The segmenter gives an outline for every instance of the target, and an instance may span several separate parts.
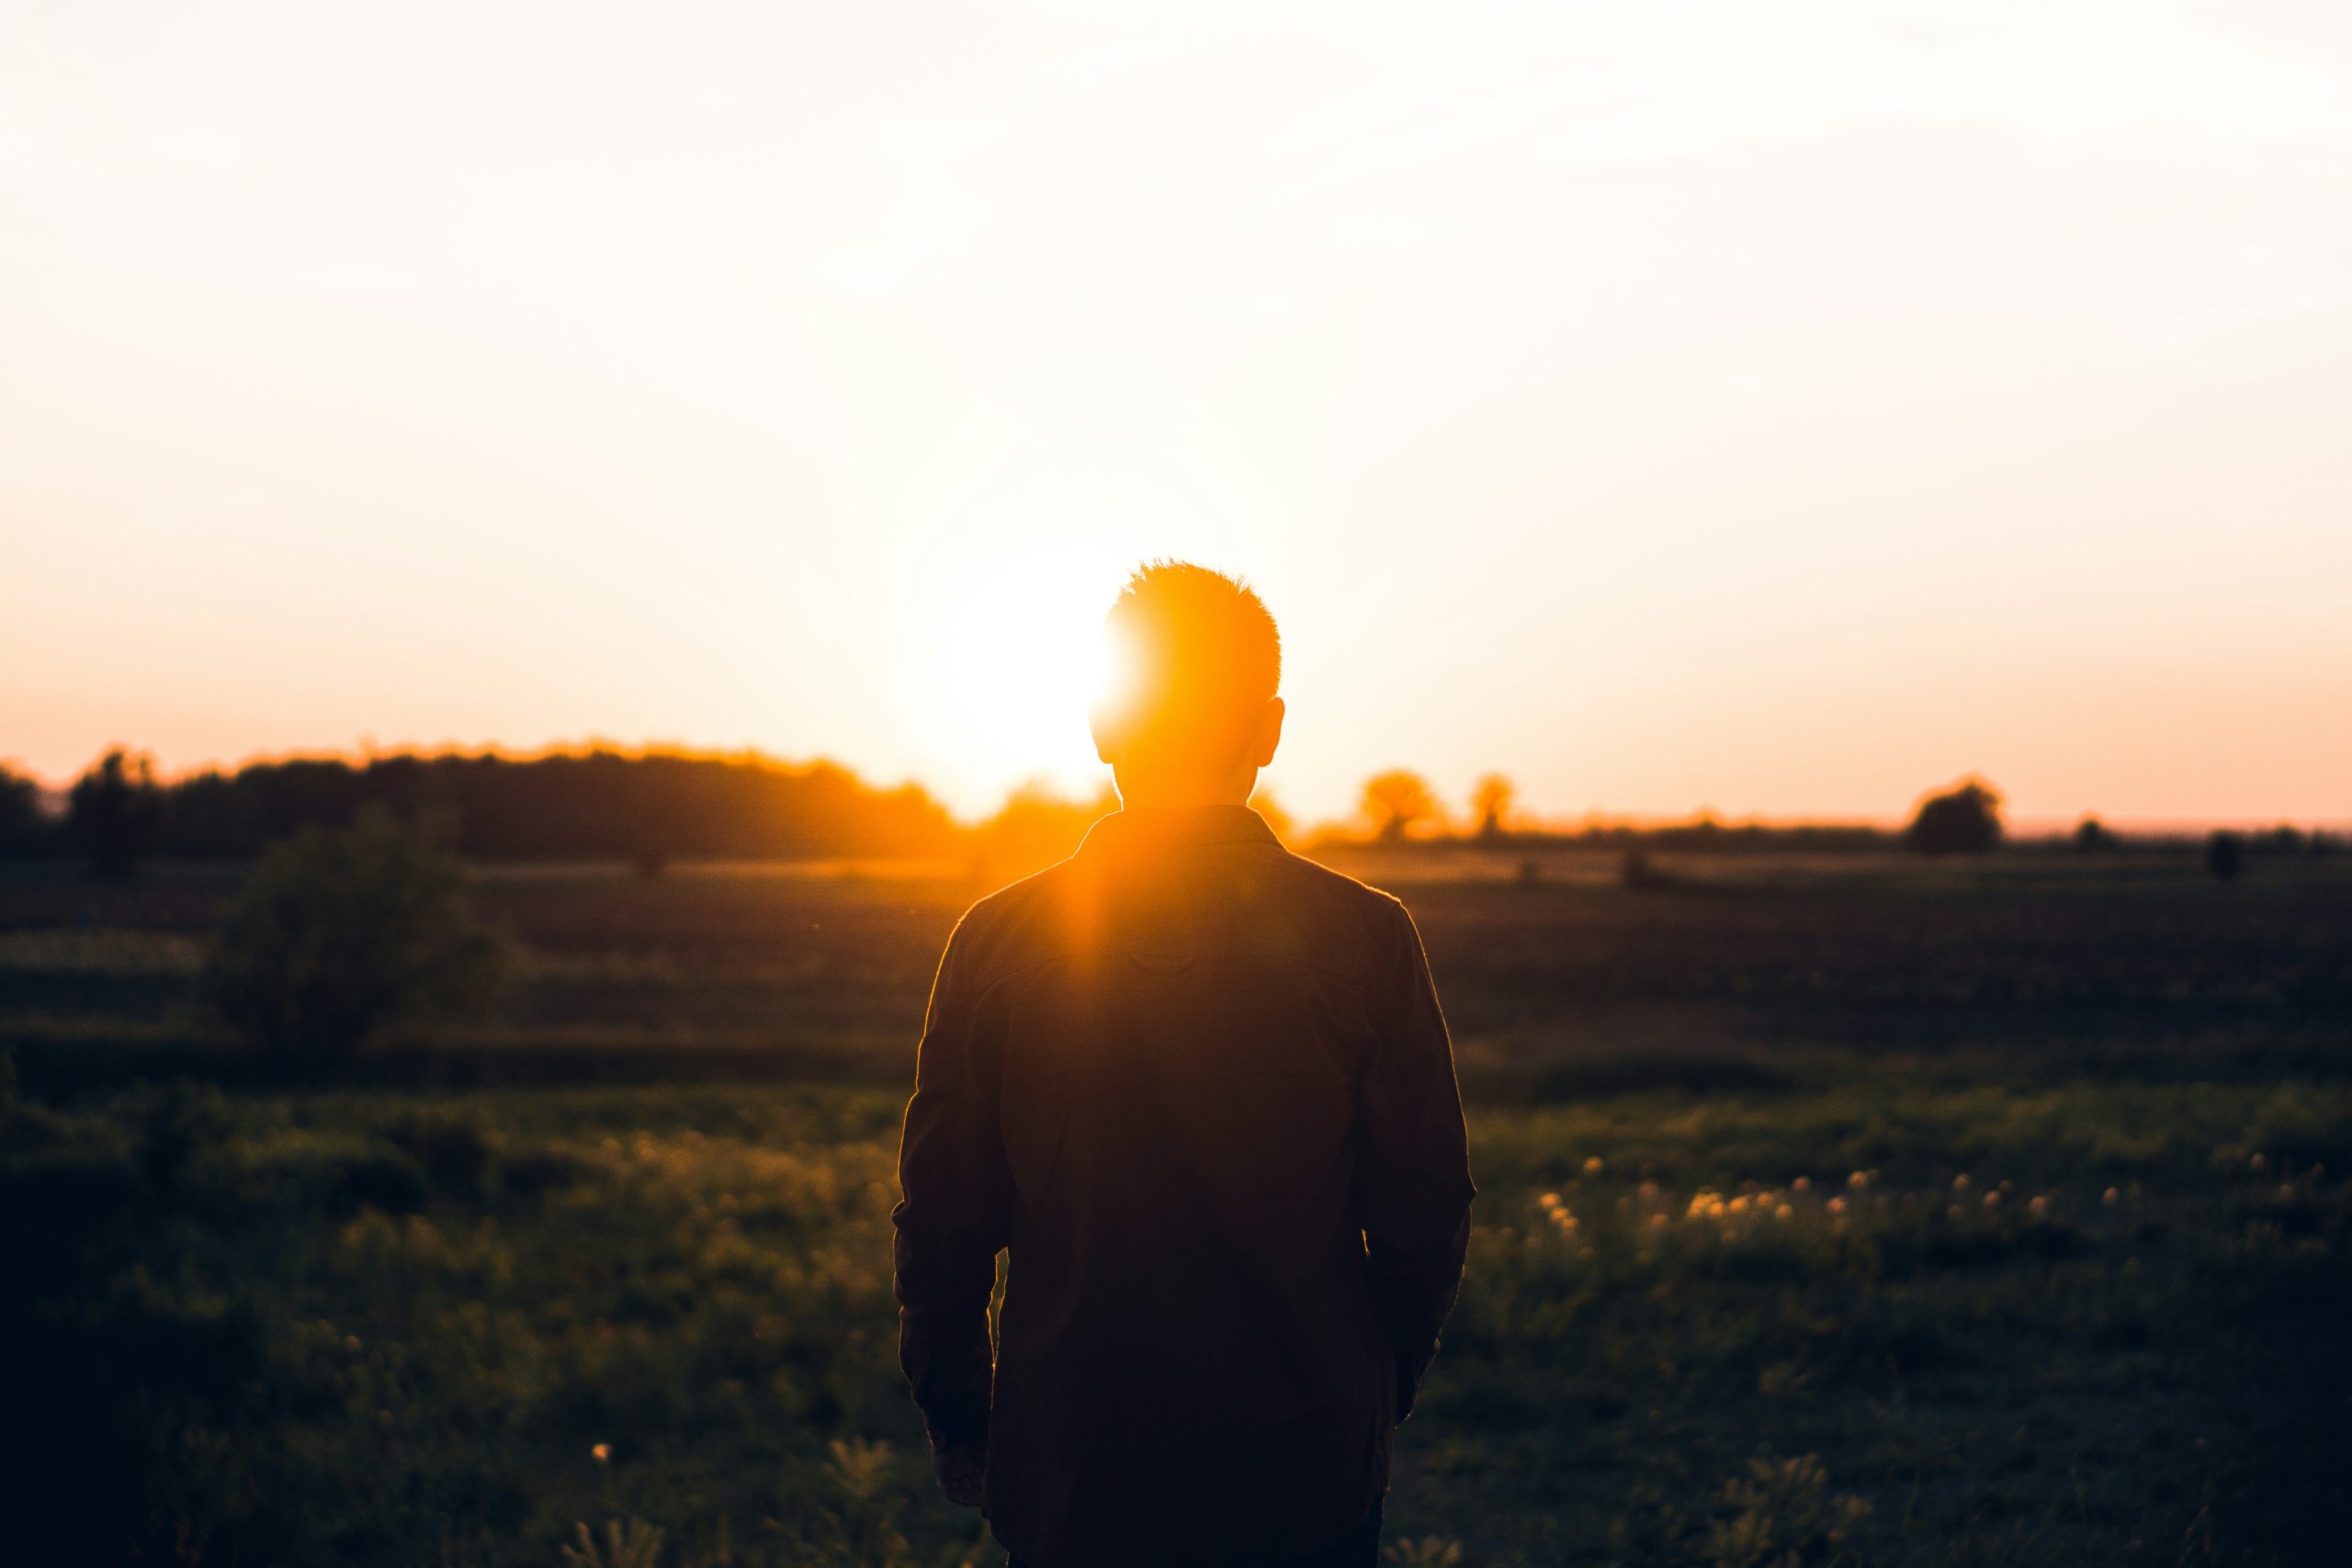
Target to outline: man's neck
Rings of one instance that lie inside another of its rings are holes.
[[[1246,776],[1230,775],[1213,779],[1142,779],[1116,778],[1117,789],[1123,808],[1133,810],[1182,809],[1210,807],[1246,807],[1254,784],[1254,769]]]

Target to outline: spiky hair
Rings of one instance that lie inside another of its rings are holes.
[[[1279,627],[1259,595],[1238,578],[1183,560],[1153,559],[1136,570],[1109,612],[1105,624],[1130,664],[1126,702],[1136,721],[1170,750],[1189,750],[1229,745],[1279,690],[1282,655]]]

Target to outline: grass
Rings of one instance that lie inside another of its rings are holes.
[[[1642,1095],[1476,1116],[1480,1213],[1462,1301],[1419,1411],[1407,1428],[1390,1517],[1399,1536],[1461,1543],[1472,1563],[1723,1562],[1742,1515],[1813,1508],[1849,1520],[1838,1551],[1875,1562],[2313,1562],[2340,1523],[2346,1359],[2330,1315],[2352,1281],[2352,1208],[2337,1173],[2352,1164],[2352,1084],[1921,1087],[1891,1077],[1767,1097]],[[887,1237],[896,1098],[875,1090],[810,1087],[233,1096],[143,1086],[77,1111],[20,1110],[4,1162],[8,1254],[28,1291],[8,1333],[17,1420],[48,1439],[17,1472],[18,1528],[98,1561],[126,1543],[197,1561],[553,1562],[579,1523],[639,1518],[664,1529],[673,1562],[987,1562],[973,1519],[932,1499],[892,1354]]]
[[[1401,1450],[1387,1517],[1399,1564],[2288,1563],[2342,1561],[2352,1421],[2352,1037],[2337,1007],[2344,884],[1922,886],[1893,879],[1730,890],[1443,885],[1411,892],[1461,1035],[1481,1195],[1463,1300]],[[971,1517],[935,1499],[894,1359],[886,1213],[913,1015],[959,887],[876,879],[539,877],[492,885],[484,901],[532,950],[532,990],[486,1030],[401,1043],[338,1088],[266,1084],[209,1032],[178,989],[225,880],[191,871],[123,892],[0,885],[0,1034],[24,1072],[0,1100],[0,1376],[14,1454],[0,1474],[11,1558],[27,1562],[379,1564],[982,1564],[1001,1561]]]

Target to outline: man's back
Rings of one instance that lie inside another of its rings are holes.
[[[1275,1561],[1331,1544],[1362,1523],[1385,1487],[1390,1439],[1458,1283],[1471,1190],[1451,1056],[1417,935],[1396,901],[1286,853],[1246,807],[1122,812],[1100,823],[1077,857],[974,907],[951,942],[933,995],[903,1148],[899,1252],[903,1355],[938,1444],[987,1444],[989,1512],[1000,1540],[1042,1568],[1149,1562]],[[1011,1250],[992,1386],[984,1313],[998,1248]]]

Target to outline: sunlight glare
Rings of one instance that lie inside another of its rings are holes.
[[[1038,776],[1070,795],[1090,794],[1106,779],[1088,731],[1087,712],[1111,675],[1102,621],[1127,570],[1092,551],[1058,547],[1024,552],[994,562],[967,584],[944,619],[941,637],[925,660],[946,707],[943,716],[957,743],[1008,786]]]

